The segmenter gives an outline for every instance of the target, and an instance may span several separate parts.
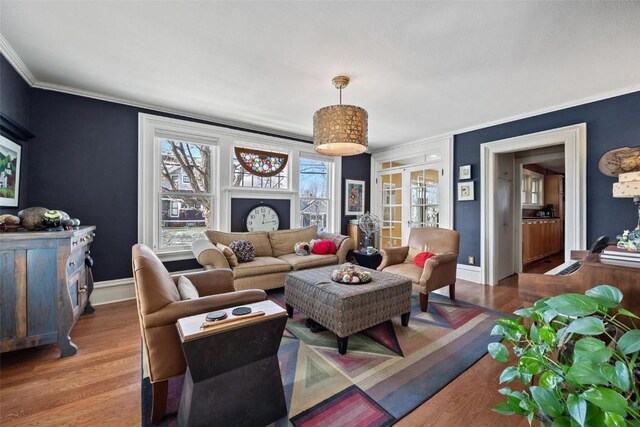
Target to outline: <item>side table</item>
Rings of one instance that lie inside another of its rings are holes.
[[[372,254],[368,254],[362,251],[349,251],[347,255],[347,260],[354,259],[356,264],[367,268],[376,269],[380,265],[382,261],[382,255],[378,252]]]
[[[232,315],[233,308],[225,309],[228,321],[201,329],[207,313],[180,319],[176,324],[187,364],[187,368],[178,415],[178,422],[180,426],[241,425],[267,425],[285,416],[287,411],[277,354],[287,319],[285,310],[270,300],[245,305],[253,310],[251,314],[264,311],[264,315],[249,317]]]

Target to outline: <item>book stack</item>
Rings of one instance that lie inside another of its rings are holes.
[[[612,245],[610,245],[603,250],[600,256],[600,261],[605,264],[608,264],[622,266],[640,268],[640,251],[632,251]]]

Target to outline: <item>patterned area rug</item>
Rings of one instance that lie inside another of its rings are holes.
[[[338,354],[336,336],[328,331],[313,333],[305,326],[305,317],[296,310],[293,318],[289,320],[278,352],[289,416],[276,422],[273,426],[384,426],[391,425],[427,400],[486,354],[488,343],[500,340],[495,336],[489,336],[495,320],[503,314],[458,300],[452,301],[447,297],[432,293],[429,297],[428,312],[420,312],[417,293],[412,296],[412,312],[408,327],[402,327],[398,317],[350,337],[346,356]],[[174,425],[182,384],[182,377],[170,382],[168,415],[161,425]],[[144,378],[142,387],[143,425],[149,425],[151,390],[148,378]],[[270,293],[270,298],[280,305],[284,306],[282,289]]]

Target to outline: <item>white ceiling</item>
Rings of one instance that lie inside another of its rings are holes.
[[[369,111],[369,141],[372,149],[443,134],[587,99],[640,90],[640,2],[535,2],[275,1],[32,1],[0,0],[0,33],[35,78],[37,87],[67,87],[202,116],[308,137],[312,135],[312,117],[315,109],[338,102],[338,92],[331,84],[331,77],[344,73],[353,79],[343,94],[343,102],[361,106]]]

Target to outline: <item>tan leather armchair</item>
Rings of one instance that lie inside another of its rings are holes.
[[[427,311],[428,293],[448,285],[451,299],[455,299],[455,289],[457,262],[460,237],[458,231],[439,228],[427,227],[425,228],[413,228],[410,232],[408,246],[381,249],[382,261],[377,270],[409,277],[412,281],[413,290],[419,292],[420,298],[420,307],[422,311]],[[417,252],[428,251],[436,254],[425,262],[424,267],[419,267],[412,261]]]
[[[152,386],[153,399],[152,410],[152,421],[159,421],[165,413],[169,378],[185,373],[186,365],[175,323],[181,318],[225,308],[266,300],[266,293],[262,290],[251,290],[235,291],[233,284],[233,275],[230,269],[221,269],[198,272],[184,275],[191,281],[198,291],[201,298],[181,301],[177,286],[178,276],[171,276],[162,263],[149,247],[142,244],[135,244],[132,249],[132,264],[135,290],[142,337]]]

